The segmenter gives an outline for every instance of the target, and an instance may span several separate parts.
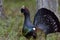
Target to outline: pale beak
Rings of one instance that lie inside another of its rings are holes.
[[[24,4],[21,8],[25,9],[23,8],[25,8]]]

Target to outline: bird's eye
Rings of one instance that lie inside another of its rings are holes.
[[[33,30],[36,30],[36,28],[33,28]]]

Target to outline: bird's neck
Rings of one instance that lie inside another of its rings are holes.
[[[31,22],[30,19],[30,15],[28,14],[24,14],[25,19],[24,20],[24,24],[29,24]]]

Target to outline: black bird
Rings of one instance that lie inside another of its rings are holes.
[[[21,11],[24,15],[24,23],[22,31],[23,36],[24,36],[28,39],[32,38],[30,37],[33,36],[33,38],[36,38],[36,33],[34,32],[35,30],[35,28],[33,24],[31,23],[29,10],[25,7],[23,6],[21,9]]]
[[[59,21],[57,17],[54,13],[55,12],[53,12],[50,10],[46,8],[41,8],[40,10],[39,8],[34,18],[34,22],[33,23],[36,27],[37,28],[38,28],[44,32],[45,34],[46,35],[51,34],[49,33],[60,32],[60,30]]]

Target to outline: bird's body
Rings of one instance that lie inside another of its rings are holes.
[[[42,8],[38,10],[34,18],[34,20],[33,24],[41,30],[46,34],[48,34],[56,32],[60,32],[59,21],[55,14],[53,14],[55,13],[45,8]]]
[[[58,19],[56,15],[55,15],[53,11],[52,13],[52,11],[45,8],[42,8],[38,10],[34,18],[34,20],[33,24],[31,23],[29,11],[28,9],[24,7],[24,8],[21,9],[21,11],[24,15],[25,19],[24,17],[24,23],[22,31],[22,33],[28,40],[32,35],[34,39],[35,37],[36,39],[36,30],[37,28],[43,31],[46,35],[52,33],[56,32],[60,32],[60,28],[59,24],[60,24]]]
[[[22,14],[23,13],[25,18],[24,19],[24,23],[22,31],[23,36],[25,36],[28,40],[32,35],[35,39],[36,35],[35,37],[35,32],[33,31],[36,31],[32,28],[34,28],[34,25],[31,23],[29,11],[26,7],[22,8],[21,9]]]

